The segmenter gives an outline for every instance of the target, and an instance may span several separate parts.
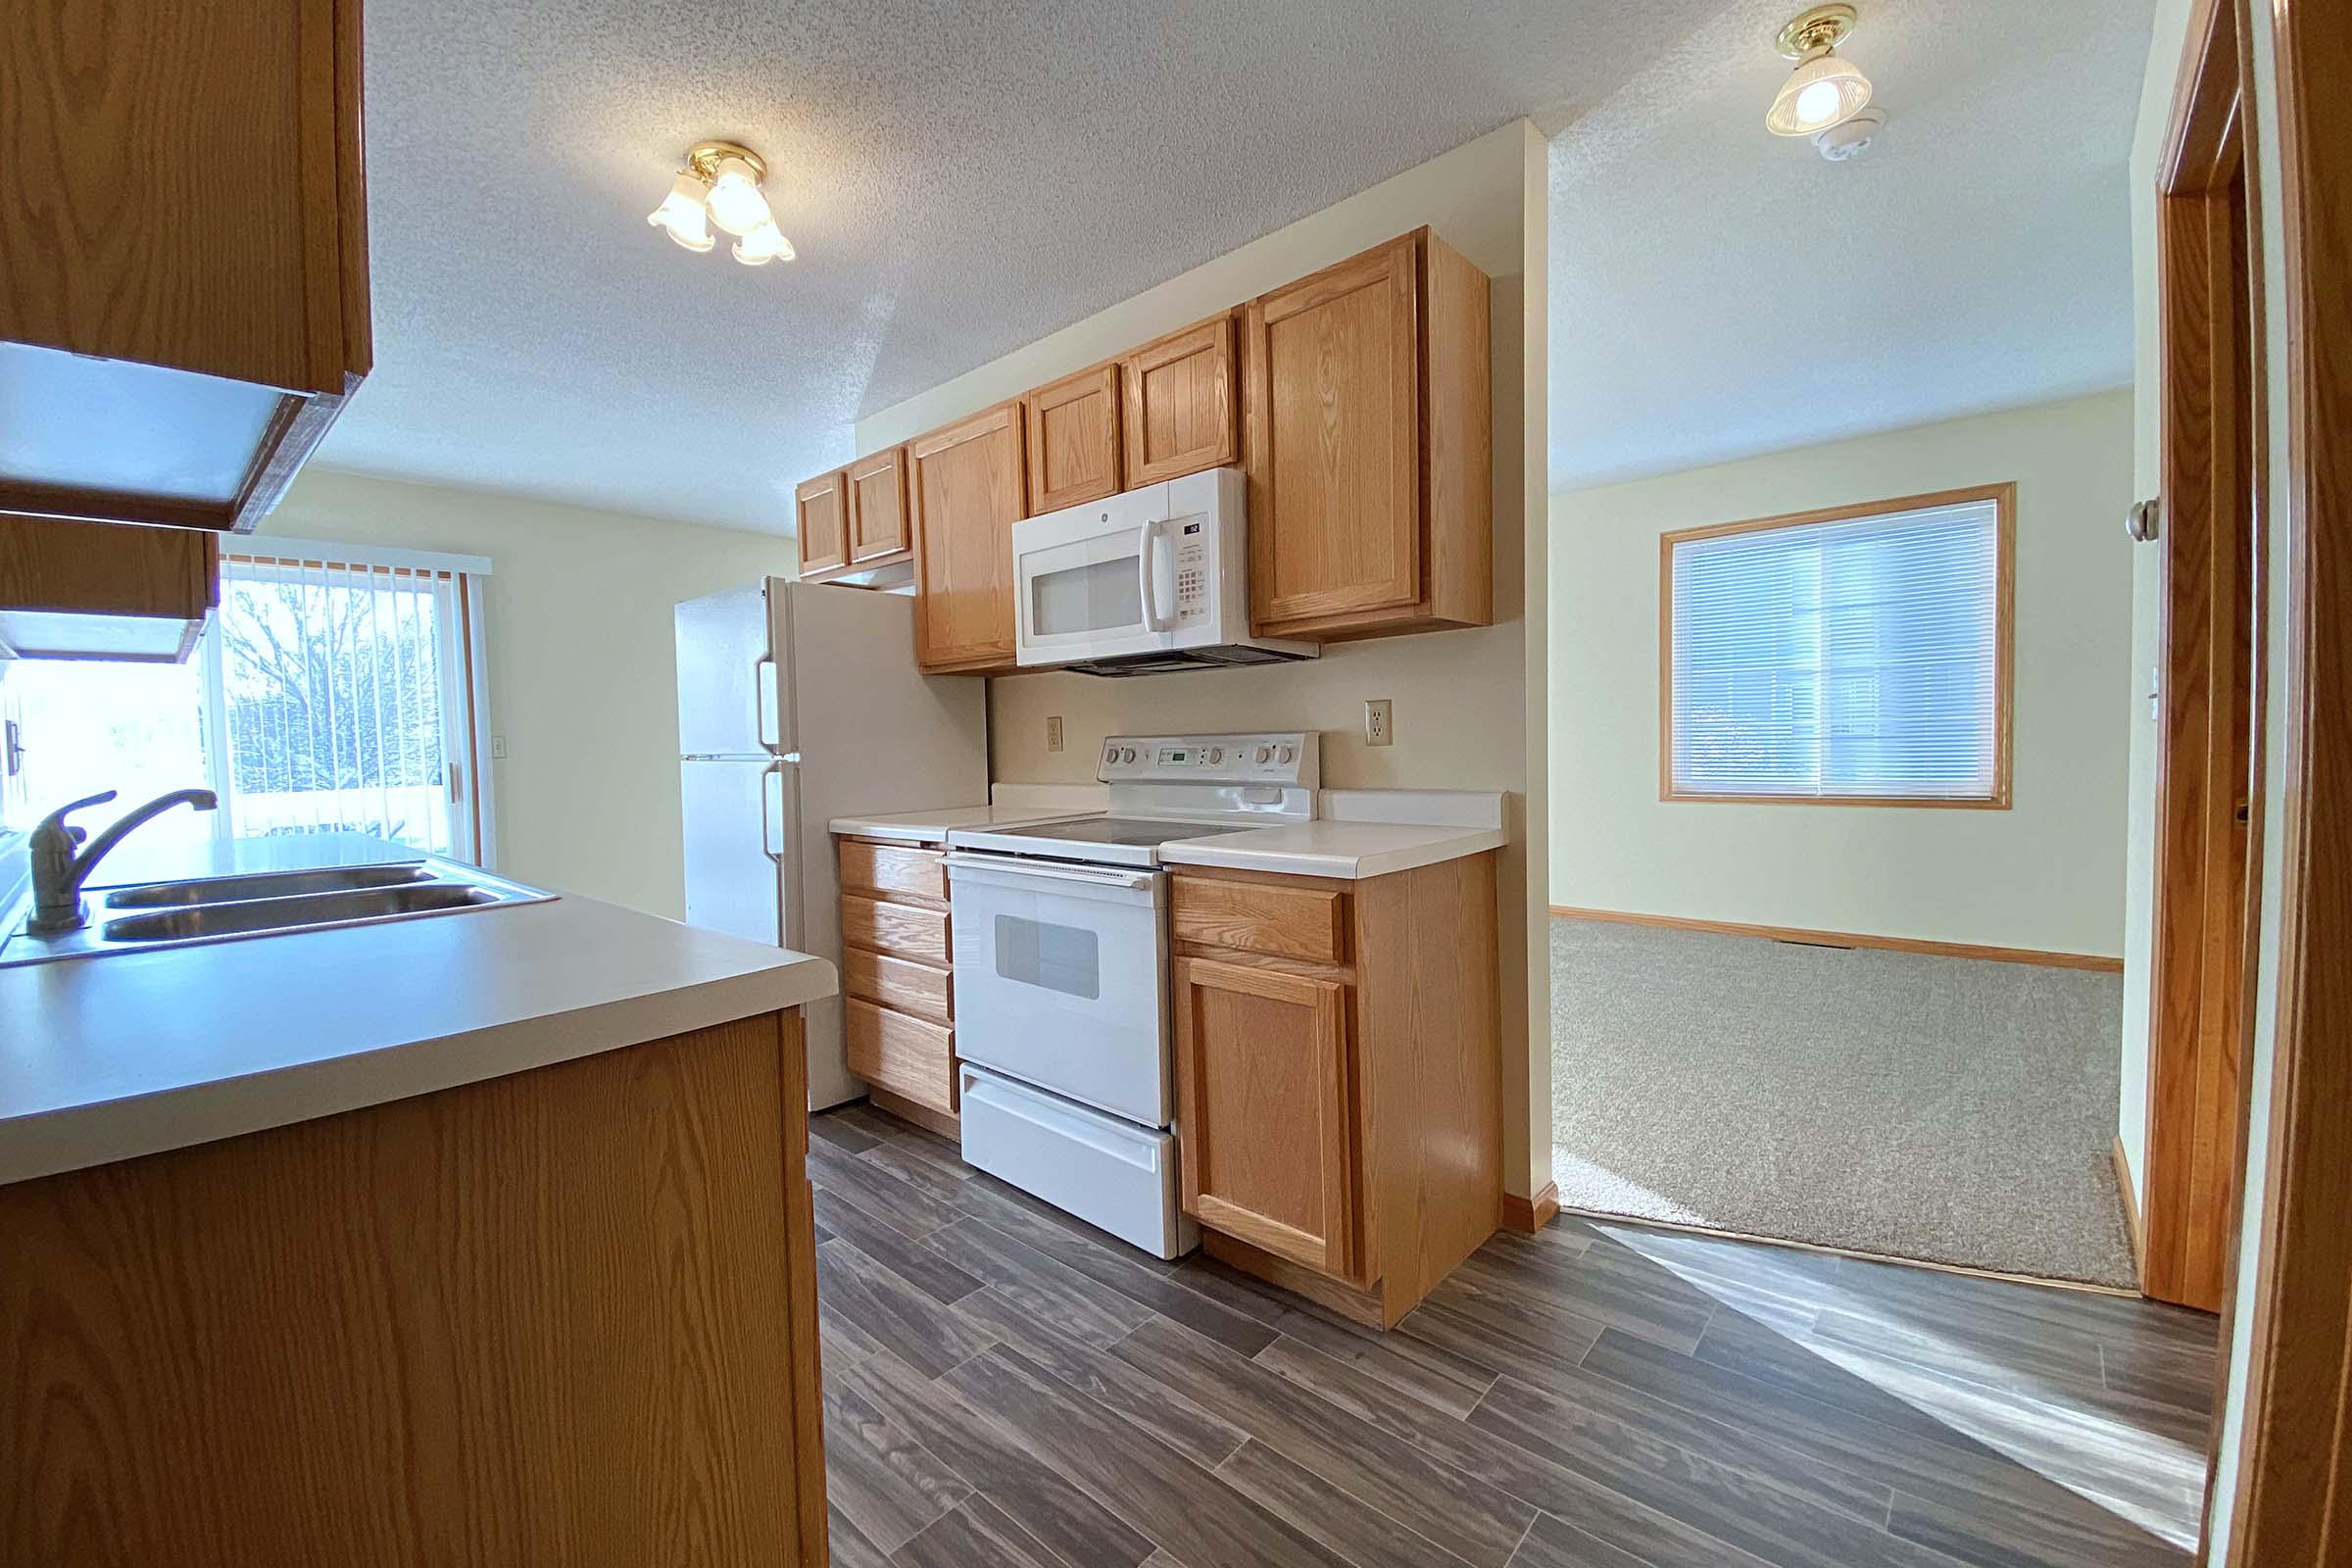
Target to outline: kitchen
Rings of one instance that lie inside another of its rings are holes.
[[[1550,483],[1556,145],[1651,63],[1704,60],[1689,90],[1762,101],[1789,68],[1679,4],[1611,20],[1515,0],[1474,21],[1403,5],[1232,19],[950,6],[930,15],[461,7],[452,0],[74,0],[0,40],[0,1342],[8,1359],[0,1561],[34,1563],[464,1562],[1235,1565],[2130,1560],[2135,1536],[2035,1449],[1950,1428],[1775,1334],[1851,1308],[1858,1266],[1561,1214],[1552,1182],[1549,917],[1553,766]],[[1926,1274],[1899,1284],[1924,1358],[1976,1310],[1978,1282]],[[2031,1334],[1992,1402],[2031,1396]]]

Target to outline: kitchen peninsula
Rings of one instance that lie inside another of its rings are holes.
[[[834,992],[830,964],[575,897],[378,924],[0,969],[0,1344],[10,1420],[0,1424],[0,1559],[12,1563],[702,1562],[820,1564],[827,1559],[801,1006]]]

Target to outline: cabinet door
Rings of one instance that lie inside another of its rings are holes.
[[[1340,981],[1188,957],[1174,964],[1179,1138],[1185,1209],[1205,1225],[1262,1250],[1336,1276],[1352,1279],[1359,1256],[1353,1121],[1349,1111],[1345,985]]]
[[[848,559],[852,564],[863,564],[906,553],[909,547],[905,448],[896,447],[856,462],[847,470],[849,513]]]
[[[915,533],[917,658],[925,670],[1011,668],[1015,638],[1010,527],[1023,511],[1022,407],[1014,400],[909,443],[909,488]]]
[[[1252,624],[1259,633],[1277,632],[1286,623],[1416,606],[1422,590],[1416,233],[1402,238],[1253,301],[1248,312],[1248,452]]]
[[[796,491],[796,520],[801,574],[805,579],[848,564],[848,519],[846,470],[837,470],[800,484]]]
[[[1117,366],[1104,364],[1035,390],[1024,399],[1028,435],[1029,514],[1034,515],[1116,494],[1119,489],[1119,405]]]
[[[1234,319],[1226,314],[1164,337],[1131,354],[1124,359],[1126,483],[1130,488],[1239,462]]]

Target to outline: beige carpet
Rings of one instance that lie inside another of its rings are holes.
[[[1997,1271],[2132,1288],[2137,1283],[2110,1155],[2118,1113],[2121,979],[2115,975],[1859,950],[1837,950],[1556,917],[1552,920],[1554,1168],[1563,1205]]]

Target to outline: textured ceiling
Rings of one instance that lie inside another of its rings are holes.
[[[786,530],[793,482],[850,456],[851,423],[1529,112],[1558,124],[1610,98],[1631,70],[1722,10],[1722,1],[1503,0],[1433,7],[1424,0],[1173,0],[1151,4],[935,0],[925,5],[636,0],[368,0],[367,125],[377,367],[320,454],[338,466],[736,526]],[[770,200],[802,259],[758,270],[679,250],[642,221],[694,139],[744,140],[771,162]],[[1734,57],[1766,91],[1770,64],[1742,28]],[[1764,166],[1776,152],[1756,132],[1718,156]]]
[[[1787,70],[1770,41],[1795,5],[1742,1],[1716,8],[1676,43],[1628,65],[1622,84],[1570,122],[1551,148],[1551,483],[1555,491],[2116,386],[2132,378],[2132,345],[2128,163],[2154,0],[2051,6],[2003,0],[1936,4],[1860,0],[1861,25],[1843,51],[1871,75],[1890,123],[1863,158],[1832,166],[1805,142],[1767,135],[1761,115]]]

